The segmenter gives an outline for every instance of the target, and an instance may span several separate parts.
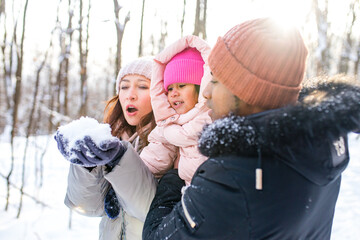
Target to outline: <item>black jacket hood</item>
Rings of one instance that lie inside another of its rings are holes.
[[[253,156],[262,154],[275,156],[281,159],[305,176],[318,184],[324,184],[337,176],[346,166],[344,158],[336,159],[336,154],[329,155],[332,151],[325,146],[329,146],[340,142],[348,157],[346,135],[350,132],[360,130],[360,86],[341,77],[333,79],[316,79],[316,84],[309,84],[300,91],[298,104],[268,111],[244,117],[230,115],[224,118],[216,120],[212,124],[205,126],[199,140],[199,151],[206,156],[215,157],[222,155],[238,155]],[[330,158],[332,162],[325,162]]]

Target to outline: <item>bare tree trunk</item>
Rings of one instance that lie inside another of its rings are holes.
[[[181,37],[183,37],[183,30],[185,29],[183,29],[185,18],[186,3],[186,0],[184,0],[183,9],[183,11],[181,23]]]
[[[161,33],[159,41],[159,52],[161,52],[165,47],[165,43],[167,35],[167,21],[165,21],[161,20]]]
[[[328,29],[329,25],[328,20],[328,0],[324,0],[324,9],[320,9],[319,5],[318,0],[313,0],[313,8],[315,12],[316,19],[318,31],[318,48],[317,52],[319,52],[319,55],[317,57],[317,75],[319,75],[330,72],[329,71],[329,65],[330,51],[329,53],[330,45],[330,40],[328,36]]]
[[[156,48],[155,43],[154,35],[152,34],[150,38],[151,43],[152,45],[152,49],[151,54],[152,56],[155,55],[155,51],[156,53],[155,48]]]
[[[25,184],[25,175],[27,151],[28,146],[29,142],[29,138],[32,132],[32,128],[33,124],[35,110],[36,110],[39,86],[40,82],[40,75],[42,70],[46,63],[49,50],[52,48],[52,40],[48,49],[45,54],[44,58],[37,70],[36,74],[35,89],[34,87],[32,107],[31,108],[29,118],[26,135],[26,140],[24,150],[23,160],[22,167],[22,178],[20,190],[21,195],[20,196],[20,202],[17,215],[17,218],[19,218],[21,213],[23,200],[23,191]],[[25,29],[25,24],[24,27]]]
[[[80,74],[81,83],[80,90],[80,98],[81,96],[79,115],[83,116],[87,114],[87,101],[88,97],[87,84],[87,62],[89,49],[88,45],[89,37],[89,27],[90,17],[91,1],[89,0],[87,14],[86,34],[85,47],[85,51],[83,51],[83,38],[82,40],[83,34],[82,24],[83,18],[82,12],[83,6],[83,0],[80,0],[80,10],[79,31],[79,45],[80,65],[81,69]]]
[[[66,46],[65,50],[64,67],[64,76],[63,81],[64,79],[64,86],[63,84],[64,90],[64,99],[63,97],[64,103],[63,101],[64,107],[64,115],[69,115],[68,110],[68,97],[69,71],[69,59],[71,52],[72,36],[73,32],[72,25],[72,19],[74,15],[74,11],[71,7],[71,0],[68,1],[69,5],[69,9],[68,24],[66,32],[69,40],[67,45]]]
[[[64,57],[62,57],[65,53],[65,43],[63,30],[61,26],[60,17],[60,9],[61,1],[63,0],[59,0],[57,8],[57,11],[56,26],[59,26],[60,31],[59,35],[59,39],[60,51],[61,51],[59,64],[56,76],[56,82],[54,85],[54,89],[49,89],[51,94],[51,90],[55,90],[53,95],[52,93],[51,101],[52,107],[48,109],[52,110],[54,109],[54,107],[56,112],[60,113],[61,109],[61,95],[62,89],[61,85],[62,81],[63,63]],[[52,121],[52,115],[50,112],[49,119],[49,124],[52,124],[51,119]]]
[[[117,48],[115,64],[115,74],[116,76],[121,67],[121,54],[122,40],[125,28],[127,23],[130,19],[130,11],[126,16],[123,24],[120,23],[119,15],[119,11],[123,8],[119,5],[118,0],[113,0],[114,4],[115,23],[117,34]],[[116,83],[114,82],[113,91],[114,96],[116,93]]]
[[[203,39],[206,39],[206,16],[207,4],[207,0],[197,0],[196,8],[195,23],[193,35],[200,36],[200,33]]]
[[[56,97],[56,111],[60,113],[61,111],[61,94],[62,90],[61,83],[62,83],[63,61],[60,61],[59,64],[59,66],[56,78],[56,93],[55,91]],[[60,42],[61,47],[62,46],[62,42]],[[62,40],[61,38],[60,40]]]
[[[349,17],[350,15],[350,25],[347,30],[346,37],[343,41],[342,51],[340,60],[338,68],[338,72],[347,74],[349,66],[350,57],[353,46],[352,36],[352,32],[356,19],[356,15],[354,6],[355,4],[353,1],[350,5],[350,11],[348,15]]]
[[[55,84],[52,80],[53,76],[53,73],[50,69],[50,75],[48,79],[49,79],[48,90],[49,95],[50,93],[50,99],[48,109],[54,110],[54,105],[56,97],[55,94],[51,94],[51,93],[56,92],[56,82]],[[52,133],[53,128],[56,127],[53,122],[53,117],[52,110],[48,116],[48,134]]]
[[[44,166],[43,161],[44,163],[44,157],[48,149],[50,143],[53,139],[52,133],[52,129],[53,125],[52,124],[48,126],[48,127],[46,144],[39,147],[39,149],[42,149],[40,155],[40,156],[35,158],[36,162],[36,171],[35,169],[36,185],[39,190],[43,185],[44,175]],[[39,124],[43,123],[42,119],[45,119],[45,116],[43,116],[42,112],[42,107],[38,107],[37,111],[37,115],[36,119],[39,121],[35,121],[34,128],[35,130],[40,129]],[[39,99],[39,106],[45,106],[45,102],[44,99],[45,99],[47,94],[48,94],[45,89],[42,91],[42,95]]]
[[[144,14],[145,0],[143,0],[142,8],[141,21],[140,34],[139,47],[139,51],[138,55],[139,57],[143,56],[143,47],[142,49],[143,41],[143,24]]]
[[[56,82],[57,87],[56,98],[57,102],[56,111],[66,116],[68,115],[68,85],[69,59],[71,52],[72,36],[73,32],[72,25],[72,21],[74,13],[72,7],[72,0],[68,0],[68,21],[66,29],[63,29],[60,27],[60,34],[59,39],[61,51],[61,54],[59,63],[59,67],[57,75],[57,84]],[[59,9],[58,7],[57,20],[57,26],[61,26],[61,23],[59,19]],[[60,7],[61,0],[59,0],[59,5]]]
[[[6,200],[5,211],[9,210],[8,209],[10,196],[10,185],[11,179],[10,181],[14,168],[14,141],[16,130],[15,130],[17,126],[17,121],[18,103],[20,99],[20,94],[21,86],[20,88],[21,81],[21,77],[19,78],[17,77],[20,72],[20,77],[21,75],[21,71],[18,66],[17,70],[16,75],[15,91],[12,91],[12,103],[11,101],[9,112],[11,112],[11,131],[10,136],[11,154],[11,158],[10,169],[8,174],[6,178],[7,184],[7,189]],[[13,31],[13,36],[10,44],[9,63],[9,80],[11,80],[12,73],[11,73],[13,61],[13,48],[15,43],[16,45],[17,37],[16,33],[17,31],[17,22],[16,20]],[[16,51],[17,57],[21,59],[19,56],[19,52],[18,51],[17,52]],[[18,65],[20,64],[18,60]]]
[[[200,1],[202,0],[197,0],[196,3],[196,8],[195,19],[194,30],[193,35],[199,36],[200,30]]]
[[[0,17],[2,13],[5,13],[5,0],[0,0]]]
[[[8,90],[10,86],[8,85],[11,83],[10,78],[11,78],[10,73],[10,69],[7,68],[6,58],[7,40],[7,31],[6,24],[7,20],[7,15],[5,12],[5,0],[1,0],[1,4],[0,7],[2,12],[0,12],[0,17],[2,13],[4,16],[4,28],[3,43],[1,47],[3,58],[2,60],[3,64],[3,74],[4,72],[3,82],[6,105],[7,110],[9,110],[11,106],[10,103],[9,91]]]
[[[106,78],[105,87],[104,91],[105,90],[104,94],[105,98],[103,99],[109,99],[112,95],[113,97],[113,71],[107,67],[103,67],[103,72],[105,72],[107,77]],[[110,46],[109,50],[109,54],[107,60],[106,60],[108,64],[106,65],[109,66],[114,66],[115,62],[115,60],[112,56],[112,50]]]
[[[35,157],[35,176],[36,186],[39,190],[42,186],[43,182],[43,165],[42,163],[43,157],[48,147],[48,142],[45,146],[45,147],[40,156],[41,157]],[[34,129],[36,130],[40,128],[39,124],[42,124],[42,114],[41,107],[38,107],[37,110],[36,119],[37,119],[34,123]],[[40,106],[44,105],[44,98],[46,93],[43,90],[42,93],[39,99],[39,104]],[[48,135],[49,137],[47,138],[50,138],[50,136]]]
[[[22,74],[23,64],[24,54],[24,50],[23,45],[24,47],[25,34],[25,30],[26,16],[28,4],[28,0],[26,0],[24,8],[22,27],[22,33],[20,47],[19,52],[20,52],[17,56],[18,61],[17,65],[16,78],[16,82],[14,104],[14,118],[13,116],[14,122],[13,120],[12,136],[10,137],[14,138],[15,134],[16,127],[17,121],[17,115],[21,94]],[[21,195],[21,200],[19,205],[19,209],[17,217],[18,219],[21,210],[22,204],[23,190],[21,187],[20,191]],[[23,166],[22,165],[23,169],[25,168],[24,164]]]
[[[84,59],[83,46],[82,37],[83,39],[83,0],[80,0],[79,15],[80,13],[79,20],[79,36],[78,41],[79,49],[79,53],[80,73],[80,82],[81,80],[80,89],[80,106],[79,115],[82,116],[85,110],[86,112],[83,97],[84,92],[86,92],[86,90],[84,90],[84,86],[86,78],[86,69],[86,65],[84,64],[86,60]]]
[[[15,43],[17,49],[16,53],[17,61],[17,66],[15,76],[16,77],[15,90],[13,93],[13,103],[10,110],[12,111],[12,118],[10,139],[11,149],[11,164],[9,172],[6,178],[7,182],[7,190],[6,203],[5,210],[8,210],[10,195],[10,179],[12,175],[14,168],[14,139],[17,131],[18,113],[19,105],[21,96],[22,74],[23,63],[24,53],[25,27],[27,8],[28,4],[28,0],[26,0],[24,8],[23,18],[22,25],[22,33],[19,47],[17,44],[17,20],[14,27],[12,43],[10,53],[10,66],[9,71],[11,71],[12,59],[12,49]]]

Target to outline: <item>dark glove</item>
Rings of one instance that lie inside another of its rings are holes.
[[[95,166],[108,165],[112,167],[116,165],[126,150],[126,148],[121,142],[118,138],[114,138],[101,142],[98,147],[91,138],[90,136],[85,136],[83,140],[79,140],[74,144],[77,146],[69,150],[74,153],[81,162],[83,162],[84,166],[89,167]]]
[[[54,137],[57,143],[57,146],[60,152],[65,158],[69,160],[70,156],[70,154],[68,150],[67,151],[69,143],[68,139],[64,138],[64,136],[57,131]]]
[[[83,165],[83,164],[78,158],[74,157],[72,153],[69,150],[69,140],[62,135],[59,131],[57,131],[54,137],[57,143],[57,146],[60,152],[64,157],[66,159],[72,163],[75,164]]]
[[[69,149],[69,144],[67,139],[57,132],[55,136],[55,140],[57,141],[59,150],[65,158],[71,162],[71,163],[81,165],[85,167],[93,167],[97,166],[106,165],[113,167],[119,162],[122,156],[126,150],[126,148],[121,142],[118,138],[113,138],[103,141],[97,146],[91,138],[90,136],[86,136],[82,139],[75,142],[75,146]]]

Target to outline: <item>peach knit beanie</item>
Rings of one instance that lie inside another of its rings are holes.
[[[141,57],[134,60],[130,62],[120,69],[116,81],[116,93],[118,94],[120,89],[119,88],[120,81],[126,76],[129,75],[134,74],[141,75],[151,80],[152,72],[153,57],[149,56],[145,57]]]
[[[167,91],[168,86],[174,83],[189,83],[197,85],[200,85],[204,72],[203,66],[205,61],[203,60],[200,52],[195,48],[187,48],[174,56],[167,64],[165,68],[164,75],[164,89]]]
[[[290,104],[296,103],[301,87],[301,83],[303,79],[305,70],[306,59],[308,51],[298,30],[294,27],[284,28],[275,23],[271,18],[261,18],[248,21],[238,25],[229,30],[223,37],[219,37],[209,56],[209,65],[213,75],[235,95],[245,102],[251,105],[271,109],[281,107]]]

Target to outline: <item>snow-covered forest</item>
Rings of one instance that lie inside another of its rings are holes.
[[[106,100],[115,94],[115,78],[121,66],[139,56],[155,55],[168,45],[182,36],[191,34],[200,36],[212,46],[218,37],[235,25],[248,19],[266,16],[274,17],[283,23],[297,25],[302,33],[309,50],[306,78],[321,75],[349,74],[358,78],[360,51],[360,0],[246,0],[242,1],[234,0],[211,1],[203,0],[101,0],[0,0],[0,153],[0,239],[62,239],[97,238],[97,227],[99,219],[92,219],[73,214],[63,205],[68,165],[57,151],[52,135],[58,127],[82,116],[89,116],[101,121]],[[345,174],[334,223],[333,239],[357,239],[360,233],[357,229],[360,224],[360,191],[354,186],[360,184],[359,144],[360,140],[356,135],[351,135],[351,164]],[[38,230],[44,227],[50,231]]]

